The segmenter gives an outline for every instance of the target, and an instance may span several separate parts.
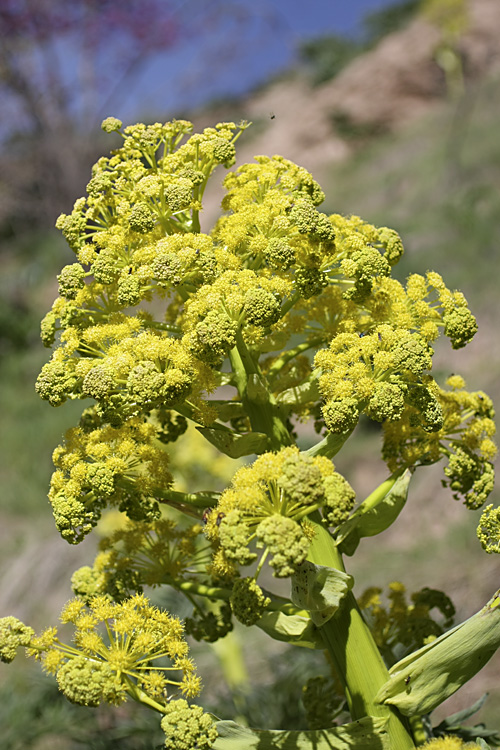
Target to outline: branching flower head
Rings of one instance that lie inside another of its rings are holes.
[[[161,721],[161,726],[166,735],[165,746],[169,750],[209,750],[217,738],[218,734],[214,721],[209,714],[204,713],[201,707],[194,705],[189,705],[184,699],[176,699],[167,704],[164,716]]]
[[[169,487],[172,481],[168,466],[168,457],[156,437],[156,426],[133,417],[120,427],[101,426],[88,430],[82,427],[70,429],[66,435],[66,443],[55,450],[53,458],[56,469],[52,477],[49,498],[52,504],[56,525],[63,537],[71,543],[79,543],[97,523],[105,506],[116,506],[134,520],[152,519],[159,516],[159,507],[155,495]]]
[[[450,735],[445,737],[430,740],[422,746],[422,750],[474,750],[478,745],[474,742],[468,742],[456,736]]]
[[[409,400],[399,422],[384,423],[384,438],[383,455],[391,470],[404,466],[433,463],[444,457],[448,459],[448,465],[444,468],[445,478],[443,484],[450,487],[455,499],[463,498],[466,506],[472,509],[480,508],[493,489],[494,471],[492,460],[496,454],[496,446],[492,439],[495,433],[494,413],[491,401],[483,392],[468,392],[462,377],[454,375],[447,379],[448,389],[433,387],[434,401]],[[421,416],[423,404],[425,409],[439,412],[442,424],[439,429],[427,430]]]
[[[117,314],[113,322],[88,327],[81,331],[75,328],[68,328],[62,338],[62,346],[56,350],[51,361],[42,368],[36,387],[39,394],[55,406],[69,398],[91,398],[96,399],[99,413],[109,421],[118,421],[137,414],[147,414],[156,408],[165,408],[183,401],[187,396],[192,394],[195,377],[203,382],[204,375],[197,363],[179,341],[152,331],[139,332],[140,320]]]
[[[268,329],[279,321],[281,314],[281,302],[290,292],[290,284],[278,277],[268,278],[257,275],[253,270],[241,270],[237,271],[225,271],[212,284],[204,286],[191,298],[186,306],[186,315],[184,327],[187,332],[183,340],[187,347],[203,360],[206,358],[209,364],[220,363],[222,359],[236,343],[236,335],[239,330],[248,343],[255,345],[259,343]]]
[[[230,602],[232,610],[238,620],[247,626],[251,626],[258,622],[271,600],[265,596],[261,588],[259,587],[254,578],[247,577],[235,579],[233,586]]]
[[[381,600],[382,589],[375,587],[367,588],[357,601],[365,616],[378,646],[384,655],[386,662],[390,666],[405,654],[417,649],[439,636],[452,626],[455,613],[455,608],[449,597],[440,591],[426,587],[412,594],[410,603],[407,599],[405,586],[399,582],[391,582],[387,596],[389,602],[387,607]]]
[[[129,697],[145,702],[154,701],[160,707],[170,691],[180,692],[189,697],[195,697],[202,687],[193,663],[188,657],[188,647],[183,635],[183,627],[180,620],[151,605],[143,595],[138,594],[120,603],[114,603],[104,596],[94,596],[87,609],[81,599],[72,599],[62,611],[61,622],[75,624],[74,646],[67,646],[58,639],[55,629],[30,640],[29,653],[42,661],[45,670],[55,675],[60,689],[70,701],[83,705],[98,706],[102,701],[118,705]]]
[[[18,647],[27,647],[34,635],[34,630],[23,623],[15,617],[9,616],[0,619],[0,660],[6,663],[11,663],[17,654]]]
[[[354,428],[362,411],[373,419],[382,422],[399,420],[405,407],[405,402],[414,399],[413,393],[425,392],[427,400],[431,399],[433,383],[426,373],[432,366],[432,351],[419,335],[386,324],[377,326],[370,333],[339,333],[332,341],[329,348],[319,351],[315,358],[315,364],[320,373],[319,386],[325,401],[323,415],[327,429],[333,432],[345,432]],[[432,423],[424,406],[422,410],[423,418],[434,430],[440,419],[435,417]]]
[[[74,593],[88,602],[96,593],[109,595],[114,601],[120,601],[136,592],[142,592],[144,586],[154,587],[167,583],[177,584],[182,580],[189,580],[198,576],[205,571],[210,561],[211,550],[204,536],[201,524],[194,524],[188,527],[179,525],[167,518],[162,518],[149,522],[128,520],[124,526],[100,541],[100,549],[92,568],[85,566],[73,575],[72,582]]]
[[[264,453],[251,466],[242,468],[235,474],[230,488],[223,493],[216,508],[209,516],[206,528],[207,536],[221,548],[222,557],[216,556],[217,565],[223,567],[222,560],[239,565],[249,565],[258,556],[251,546],[252,540],[270,556],[270,563],[276,577],[289,577],[304,560],[309,549],[310,541],[304,522],[308,515],[322,509],[327,525],[337,525],[347,518],[353,507],[355,494],[344,478],[336,472],[332,462],[322,456],[312,458],[300,453],[297,448],[286,448],[277,453]]]
[[[484,550],[488,553],[496,552],[500,554],[500,507],[494,507],[493,504],[489,504],[483,510],[477,530],[477,535]]]
[[[187,596],[195,610],[186,623],[186,633],[210,643],[230,632],[233,616],[247,626],[259,624],[312,646],[307,618],[279,611],[275,627],[263,613],[277,607],[256,582],[266,562],[277,578],[293,577],[309,556],[314,559],[330,528],[341,545],[389,524],[406,500],[382,485],[353,516],[355,491],[329,461],[364,416],[383,424],[383,456],[393,474],[388,485],[407,469],[446,459],[444,484],[471,509],[481,508],[493,487],[494,429],[492,403],[485,394],[467,392],[462,379],[453,375],[442,389],[432,375],[433,344],[442,332],[457,350],[472,340],[478,326],[462,294],[448,289],[439,273],[411,274],[404,285],[390,275],[404,251],[400,236],[391,228],[374,226],[357,217],[322,213],[323,190],[306,170],[279,156],[259,156],[226,175],[222,215],[211,232],[200,232],[204,190],[215,168],[235,164],[235,141],[247,124],[221,123],[196,135],[187,121],[123,126],[117,118],[106,118],[102,128],[123,138],[122,146],[95,164],[86,195],[56,222],[77,257],[58,274],[59,296],[40,326],[43,343],[55,350],[37,379],[37,393],[55,407],[72,398],[92,402],[54,455],[55,469],[49,495],[59,532],[72,544],[81,541],[98,522],[105,507],[114,507],[128,515],[128,524],[103,542],[93,567],[84,566],[72,577],[76,598],[66,605],[61,619],[76,626],[73,646],[62,644],[54,627],[37,636],[13,617],[0,621],[4,660],[11,661],[19,644],[26,646],[56,678],[63,693],[78,705],[118,704],[130,696],[161,712],[167,749],[210,748],[218,737],[213,719],[175,694],[196,697],[200,687],[179,620],[150,605],[142,588],[169,584]],[[442,633],[451,623],[453,605],[441,592],[424,589],[407,600],[403,585],[391,584],[388,606],[382,605],[378,588],[366,592],[360,603],[388,662]],[[231,462],[257,454],[259,458],[237,470],[227,490],[197,494],[189,484],[198,479],[189,444],[173,445],[189,425]],[[345,595],[351,577],[327,568],[324,590],[306,592],[307,608],[325,627],[339,605],[337,583]],[[486,552],[500,551],[499,511],[489,504],[483,512],[477,533]],[[322,439],[308,453],[294,446],[299,421],[311,418]],[[174,493],[165,447],[183,454],[184,479]],[[205,522],[186,527],[161,517],[161,501]],[[309,695],[331,706],[329,719],[343,709],[318,680]],[[241,576],[240,567],[255,564],[254,576]],[[432,746],[459,747],[451,737]],[[310,562],[321,578],[326,569]]]

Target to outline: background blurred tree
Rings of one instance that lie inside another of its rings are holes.
[[[139,74],[153,61],[154,56],[189,42],[199,44],[221,32],[221,25],[230,26],[232,35],[256,13],[242,3],[230,4],[221,0],[191,0],[181,3],[175,0],[3,0],[0,6],[0,95],[3,101],[3,125],[0,129],[0,230],[3,237],[30,226],[52,226],[57,215],[68,208],[84,187],[90,165],[101,151],[96,132],[103,117],[117,113],[112,109],[137,86]],[[164,69],[157,75],[161,82],[169,81],[169,71]]]
[[[300,55],[308,70],[313,85],[318,85],[334,77],[354,58],[363,51],[364,47],[360,42],[343,36],[333,35],[327,35],[308,40],[300,45]]]
[[[45,242],[59,214],[70,209],[74,200],[81,194],[90,175],[90,166],[102,151],[100,123],[105,116],[121,113],[123,106],[129,102],[129,118],[142,117],[145,98],[140,86],[144,72],[158,79],[157,112],[148,113],[151,118],[165,116],[160,92],[183,83],[177,71],[170,71],[165,53],[190,46],[203,53],[204,63],[214,65],[214,39],[218,40],[218,60],[222,66],[236,52],[232,44],[221,45],[221,36],[229,31],[229,37],[241,39],[242,26],[251,26],[250,21],[269,23],[265,4],[257,10],[240,2],[233,4],[220,0],[67,0],[1,0],[0,7],[0,95],[2,103],[2,122],[0,126],[0,252],[4,269],[0,283],[0,351],[22,348],[37,336],[36,291],[61,263],[60,254],[66,252],[51,234],[50,248]],[[193,73],[186,64],[186,76]]]
[[[415,16],[418,10],[421,0],[403,0],[403,2],[398,2],[369,13],[363,18],[363,26],[364,36],[370,46],[374,46],[379,40],[390,33],[397,31],[407,25]]]
[[[154,52],[167,48],[178,42],[185,32],[173,2],[124,0],[119,4],[111,0],[74,0],[70,3],[60,0],[3,0],[0,9],[0,34],[3,41],[0,53],[0,91],[4,100],[2,164],[2,200],[0,206],[0,223],[8,222],[14,230],[18,222],[33,224],[47,220],[51,223],[81,187],[81,165],[92,158],[93,124],[106,106]]]

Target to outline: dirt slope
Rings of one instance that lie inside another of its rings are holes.
[[[346,158],[354,148],[352,140],[346,139],[335,125],[336,119],[364,132],[391,132],[424,113],[446,96],[445,76],[435,59],[435,52],[440,40],[440,31],[428,22],[417,18],[402,30],[386,36],[375,48],[354,60],[335,79],[312,89],[304,76],[296,75],[273,83],[264,90],[251,95],[236,104],[239,115],[258,124],[258,134],[242,139],[238,156],[245,162],[255,154],[281,154],[299,163],[320,176],[323,168],[330,163]],[[469,0],[469,25],[460,42],[466,80],[470,84],[495,68],[500,68],[500,0]],[[195,125],[213,124],[216,118],[234,118],[235,107],[233,103],[226,108],[204,112],[201,118],[195,118]]]

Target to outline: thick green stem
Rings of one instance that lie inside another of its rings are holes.
[[[382,483],[369,495],[365,499],[359,507],[359,509],[364,513],[376,507],[379,503],[390,491],[395,484],[398,478],[404,473],[405,468],[396,470],[387,480]]]
[[[251,686],[240,640],[237,633],[231,631],[223,638],[213,643],[212,647],[218,658],[221,666],[223,675],[227,684],[233,695],[233,701],[237,710],[237,715],[234,717],[236,722],[244,726],[249,725],[246,718],[247,710],[247,701],[246,697],[251,691]]]
[[[128,692],[131,697],[136,701],[144,704],[156,711],[162,714],[166,713],[165,712],[165,706],[159,703],[153,699],[149,696],[133,682],[130,678],[125,678],[128,685]]]
[[[187,594],[191,594],[215,600],[229,601],[232,593],[232,589],[210,586],[193,581],[188,580],[180,581],[165,575],[163,582],[167,583],[178,590]],[[263,593],[271,599],[270,603],[265,608],[269,611],[276,611],[288,614],[297,614],[299,611],[289,600],[267,591],[263,588]]]
[[[257,363],[249,352],[241,333],[237,333],[237,345],[230,351],[229,356],[236,384],[244,409],[250,420],[252,430],[266,434],[269,439],[271,448],[275,451],[293,443],[288,430],[284,423],[273,395],[269,392],[266,381]]]
[[[267,373],[268,382],[271,382],[281,370],[289,361],[303,352],[320,345],[320,344],[324,342],[324,336],[318,336],[318,337],[310,339],[294,347],[294,348],[284,352],[272,365]]]
[[[381,686],[389,679],[389,674],[371,633],[365,622],[352,592],[348,592],[338,612],[324,625],[319,629],[330,654],[337,673],[343,685],[353,721],[366,716],[375,716],[386,718],[388,722],[387,729],[390,736],[392,750],[408,750],[415,747],[408,724],[398,712],[390,707],[376,703],[374,699]],[[344,571],[342,558],[332,538],[326,529],[314,521],[316,533],[310,549],[309,560],[316,564]]]
[[[218,502],[220,495],[219,493],[212,492],[184,493],[172,490],[163,490],[155,489],[155,496],[158,501],[167,504],[171,507],[182,512],[186,515],[199,520],[203,518],[204,511],[209,508],[213,508]]]

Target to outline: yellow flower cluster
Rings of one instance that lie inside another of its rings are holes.
[[[83,415],[82,426],[69,429],[66,435],[66,442],[54,451],[53,458],[56,470],[52,476],[49,494],[57,527],[64,538],[71,543],[78,543],[96,525],[105,506],[115,506],[137,520],[159,517],[159,507],[155,497],[171,485],[172,480],[168,465],[168,457],[161,444],[156,438],[156,426],[137,417],[131,418],[117,428],[107,424],[102,425],[92,412]]]
[[[371,587],[365,590],[357,601],[368,622],[376,642],[384,657],[386,664],[390,667],[404,655],[419,648],[439,636],[452,626],[455,613],[455,609],[450,599],[442,591],[426,588],[412,594],[410,604],[407,599],[405,586],[399,582],[391,582],[387,596],[388,605],[383,604],[381,596],[383,590],[378,587]],[[435,610],[441,617],[436,618]]]
[[[230,166],[234,161],[234,143],[247,124],[221,123],[196,135],[187,121],[125,127],[115,118],[107,118],[102,128],[123,135],[123,146],[96,164],[84,198],[77,200],[72,214],[59,217],[58,224],[78,258],[58,274],[60,296],[42,323],[42,336],[47,346],[57,341],[52,360],[43,367],[37,382],[38,393],[56,407],[68,399],[94,399],[100,430],[115,445],[119,428],[135,417],[155,426],[159,440],[166,443],[179,437],[188,419],[208,428],[203,435],[233,458],[294,444],[294,419],[314,417],[316,429],[348,436],[362,412],[388,426],[384,454],[390,466],[399,466],[407,446],[406,428],[436,445],[450,412],[431,374],[433,341],[442,329],[457,349],[475,334],[476,324],[461,293],[449,291],[439,274],[411,275],[405,286],[391,277],[391,269],[403,253],[402,241],[393,229],[376,227],[355,216],[327,215],[318,209],[325,195],[308,171],[279,156],[258,158],[226,175],[223,214],[210,233],[202,233],[199,218],[205,187],[216,165]],[[58,524],[70,541],[79,541],[96,521],[104,492],[137,520],[143,517],[132,504],[113,494],[130,486],[130,473],[110,465],[83,469],[84,456],[78,468],[58,465],[51,492],[52,503],[64,498]],[[447,475],[452,490],[464,487],[483,498],[491,484],[462,478],[479,472],[475,456],[488,461],[492,451],[490,426],[481,427],[475,420],[476,446],[469,428],[461,441],[455,431],[454,457]],[[210,401],[209,394],[224,383],[238,390],[233,400]],[[404,462],[411,466],[430,452],[425,448]],[[159,488],[160,475],[154,469],[152,484]],[[75,487],[64,489],[70,470]],[[286,349],[291,337],[300,335],[300,342]],[[76,512],[79,519],[67,525],[66,517]],[[268,436],[248,439],[242,432]],[[159,452],[154,462],[163,465]]]
[[[94,597],[87,608],[81,599],[76,598],[67,603],[61,614],[61,623],[72,623],[75,627],[74,646],[68,646],[59,640],[56,629],[52,628],[31,640],[28,653],[40,660],[45,670],[56,676],[60,689],[71,702],[94,707],[103,701],[117,705],[130,697],[162,710],[171,692],[179,691],[188,697],[194,697],[200,692],[201,682],[188,655],[189,649],[183,634],[183,626],[180,620],[151,605],[145,596],[138,594],[120,603],[114,603],[104,596]]]
[[[331,461],[321,456],[307,457],[294,447],[288,447],[277,453],[266,453],[258,457],[252,465],[239,469],[234,476],[230,487],[223,492],[217,505],[209,515],[206,524],[207,537],[217,546],[212,567],[216,573],[233,575],[237,565],[248,565],[258,557],[251,545],[255,539],[257,547],[265,549],[260,565],[271,554],[270,564],[278,578],[290,576],[306,557],[311,540],[306,520],[307,516],[321,510],[326,524],[334,527],[345,521],[354,505],[355,493],[345,479],[337,473]]]
[[[441,426],[433,431],[428,430],[419,413],[420,403],[408,404],[398,421],[384,423],[384,436],[383,455],[391,471],[399,467],[433,463],[445,457],[449,460],[444,472],[446,477],[444,484],[450,487],[455,498],[463,497],[466,505],[474,510],[481,507],[493,488],[494,472],[492,461],[496,454],[496,446],[492,439],[495,433],[494,412],[491,400],[484,392],[467,392],[463,378],[454,374],[447,381],[448,390],[435,387],[434,393],[441,415]]]
[[[126,524],[101,540],[99,546],[100,550],[94,561],[93,567],[85,566],[74,573],[72,579],[73,590],[81,598],[87,601],[97,594],[106,594],[116,601],[120,601],[136,592],[142,592],[144,585],[153,587],[168,583],[176,586],[183,580],[198,579],[200,574],[206,570],[210,561],[210,550],[204,537],[201,524],[194,524],[188,527],[181,527],[169,518],[162,518],[149,522],[127,520]]]
[[[342,432],[352,429],[357,422],[361,411],[365,411],[371,418],[381,422],[399,420],[403,412],[406,400],[422,399],[421,394],[425,394],[425,400],[433,399],[429,386],[430,380],[425,374],[432,367],[431,351],[419,335],[386,324],[376,326],[372,331],[365,334],[353,333],[340,333],[332,341],[328,350],[322,350],[315,356],[315,365],[320,369],[319,386],[325,400],[323,415],[327,428],[333,432]]]

